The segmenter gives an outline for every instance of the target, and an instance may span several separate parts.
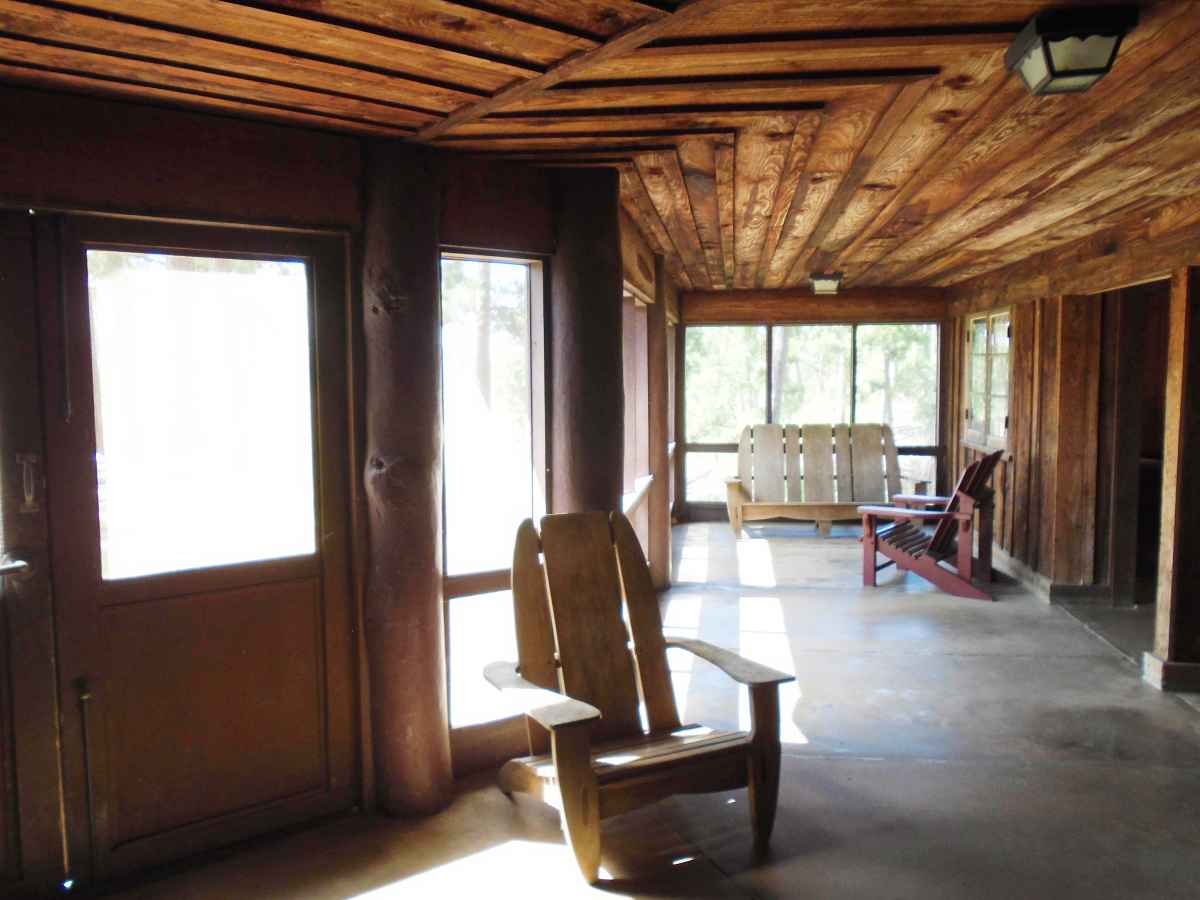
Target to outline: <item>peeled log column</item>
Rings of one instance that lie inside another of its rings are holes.
[[[578,169],[555,172],[551,184],[556,214],[557,248],[551,264],[550,332],[551,362],[548,392],[551,409],[550,457],[552,473],[551,510],[556,513],[620,509],[624,439],[624,406],[622,352],[622,267],[620,251],[618,178],[615,171]]]
[[[426,150],[380,140],[367,145],[365,182],[366,208],[362,272],[365,355],[365,483],[368,553],[365,610],[375,768],[379,806],[391,815],[433,812],[449,802],[453,785],[448,734],[445,654],[441,589],[441,439],[438,288],[439,283],[438,188],[436,166]]]

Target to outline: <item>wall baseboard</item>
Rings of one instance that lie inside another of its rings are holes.
[[[1142,658],[1142,676],[1144,681],[1164,692],[1200,692],[1200,663],[1188,663],[1163,660],[1154,654],[1146,651]]]
[[[1057,583],[1009,554],[999,546],[993,544],[993,567],[1012,578],[1048,603],[1105,606],[1115,606],[1111,585],[1077,585]]]

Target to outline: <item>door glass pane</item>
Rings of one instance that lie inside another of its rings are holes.
[[[857,392],[855,422],[881,422],[892,425],[896,446],[929,446],[937,443],[938,369],[938,325],[931,323],[861,324],[857,330]]]
[[[689,326],[685,333],[685,404],[686,440],[695,443],[735,443],[744,425],[766,422],[766,328],[758,326]]]
[[[852,353],[852,327],[843,325],[828,326],[775,326],[773,334],[772,419],[775,423],[799,425],[822,423],[836,424],[851,421]]]
[[[510,568],[516,529],[521,521],[534,515],[534,492],[531,403],[529,268],[527,264],[446,258],[442,260],[442,363],[444,426],[446,572],[451,575]]]
[[[102,577],[113,579],[314,553],[316,528],[307,271],[304,262],[186,256],[163,253],[88,250],[87,265],[93,346]]]

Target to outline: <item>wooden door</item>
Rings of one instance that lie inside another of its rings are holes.
[[[353,806],[358,793],[352,605],[348,556],[349,455],[345,267],[341,240],[281,233],[69,217],[59,227],[62,281],[59,302],[44,298],[43,350],[54,578],[60,613],[62,739],[69,846],[74,878],[100,879]]]
[[[24,210],[17,212],[0,211],[0,563],[23,560],[29,568],[0,577],[0,896],[21,886],[39,888],[63,882],[66,870],[62,837],[61,788],[57,750],[57,718],[54,667],[55,652],[44,491],[42,481],[44,456],[38,376],[36,286],[33,218]]]

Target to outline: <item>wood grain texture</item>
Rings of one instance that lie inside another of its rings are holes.
[[[679,142],[678,154],[696,229],[705,260],[709,282],[714,288],[728,287],[723,257],[721,222],[718,205],[715,147],[714,143],[700,138],[690,138]]]
[[[67,43],[74,47],[104,52],[118,46],[125,53],[175,65],[187,65],[205,71],[235,74],[265,81],[343,93],[435,111],[447,111],[478,97],[478,93],[459,87],[437,85],[400,75],[389,67],[382,70],[357,67],[348,62],[298,55],[256,44],[242,44],[191,34],[184,37],[155,27],[63,10],[38,7],[12,0],[0,1],[0,27],[9,37],[28,37],[39,42]]]
[[[939,321],[946,315],[946,295],[939,289],[917,288],[863,288],[843,291],[834,296],[817,296],[806,290],[685,291],[681,296],[681,319],[685,324],[758,323],[786,324],[791,323]]]
[[[673,152],[657,151],[637,156],[636,169],[647,194],[680,256],[692,284],[704,287],[711,287],[706,260],[677,154]]]
[[[765,287],[776,288],[796,284],[800,279],[793,275],[808,246],[812,234],[853,162],[861,145],[872,131],[878,118],[891,103],[899,90],[894,87],[884,87],[872,93],[830,104],[807,158],[804,171],[781,231],[781,235],[763,281]]]
[[[562,82],[589,72],[605,61],[623,55],[660,37],[672,26],[676,27],[703,16],[719,6],[721,0],[684,0],[669,15],[628,28],[599,46],[564,59],[540,75],[517,82],[494,93],[489,97],[455,111],[441,121],[422,130],[417,137],[423,140],[430,140],[465,122],[476,120],[521,100],[540,93]]]
[[[1180,269],[1172,276],[1168,343],[1161,535],[1156,603],[1154,655],[1164,662],[1200,662],[1200,618],[1190,598],[1200,556],[1194,551],[1199,514],[1196,502],[1197,467],[1191,461],[1200,442],[1200,428],[1193,410],[1200,379],[1200,272],[1195,268]]]
[[[547,66],[566,56],[596,46],[598,40],[558,27],[554,27],[444,0],[407,0],[402,4],[382,4],[365,0],[323,0],[316,6],[309,0],[266,0],[266,6],[301,15],[319,12],[323,19],[340,21],[352,26],[366,26],[469,52],[480,53],[498,60],[509,59],[525,65]],[[561,10],[556,18],[564,18]]]
[[[597,740],[614,739],[642,733],[638,713],[639,698],[633,657],[628,648],[630,638],[622,614],[622,586],[613,547],[608,512],[592,512],[543,518],[541,525],[542,549],[564,694],[599,708],[604,718],[593,726]]]
[[[139,0],[134,13],[139,21],[177,29],[186,29],[233,40],[249,40],[294,52],[428,79],[436,72],[436,81],[491,92],[518,78],[528,77],[539,70],[534,66],[482,59],[469,53],[380,33],[223,0],[190,0],[185,5],[165,0]],[[74,6],[104,14],[128,15],[132,10],[123,0],[80,0]]]
[[[364,484],[370,524],[368,536],[371,557],[365,600],[371,681],[372,719],[380,806],[393,814],[429,812],[449,802],[453,787],[448,736],[445,651],[441,589],[441,427],[437,228],[439,201],[436,168],[425,150],[378,142],[368,147],[366,228],[362,269],[366,380]],[[403,403],[407,415],[392,415],[397,403]]]
[[[735,164],[735,224],[734,235],[736,267],[734,274],[734,287],[751,288],[758,283],[758,268],[772,223],[776,197],[788,158],[797,121],[794,117],[779,116],[764,120],[753,128],[742,130],[737,137]]]

